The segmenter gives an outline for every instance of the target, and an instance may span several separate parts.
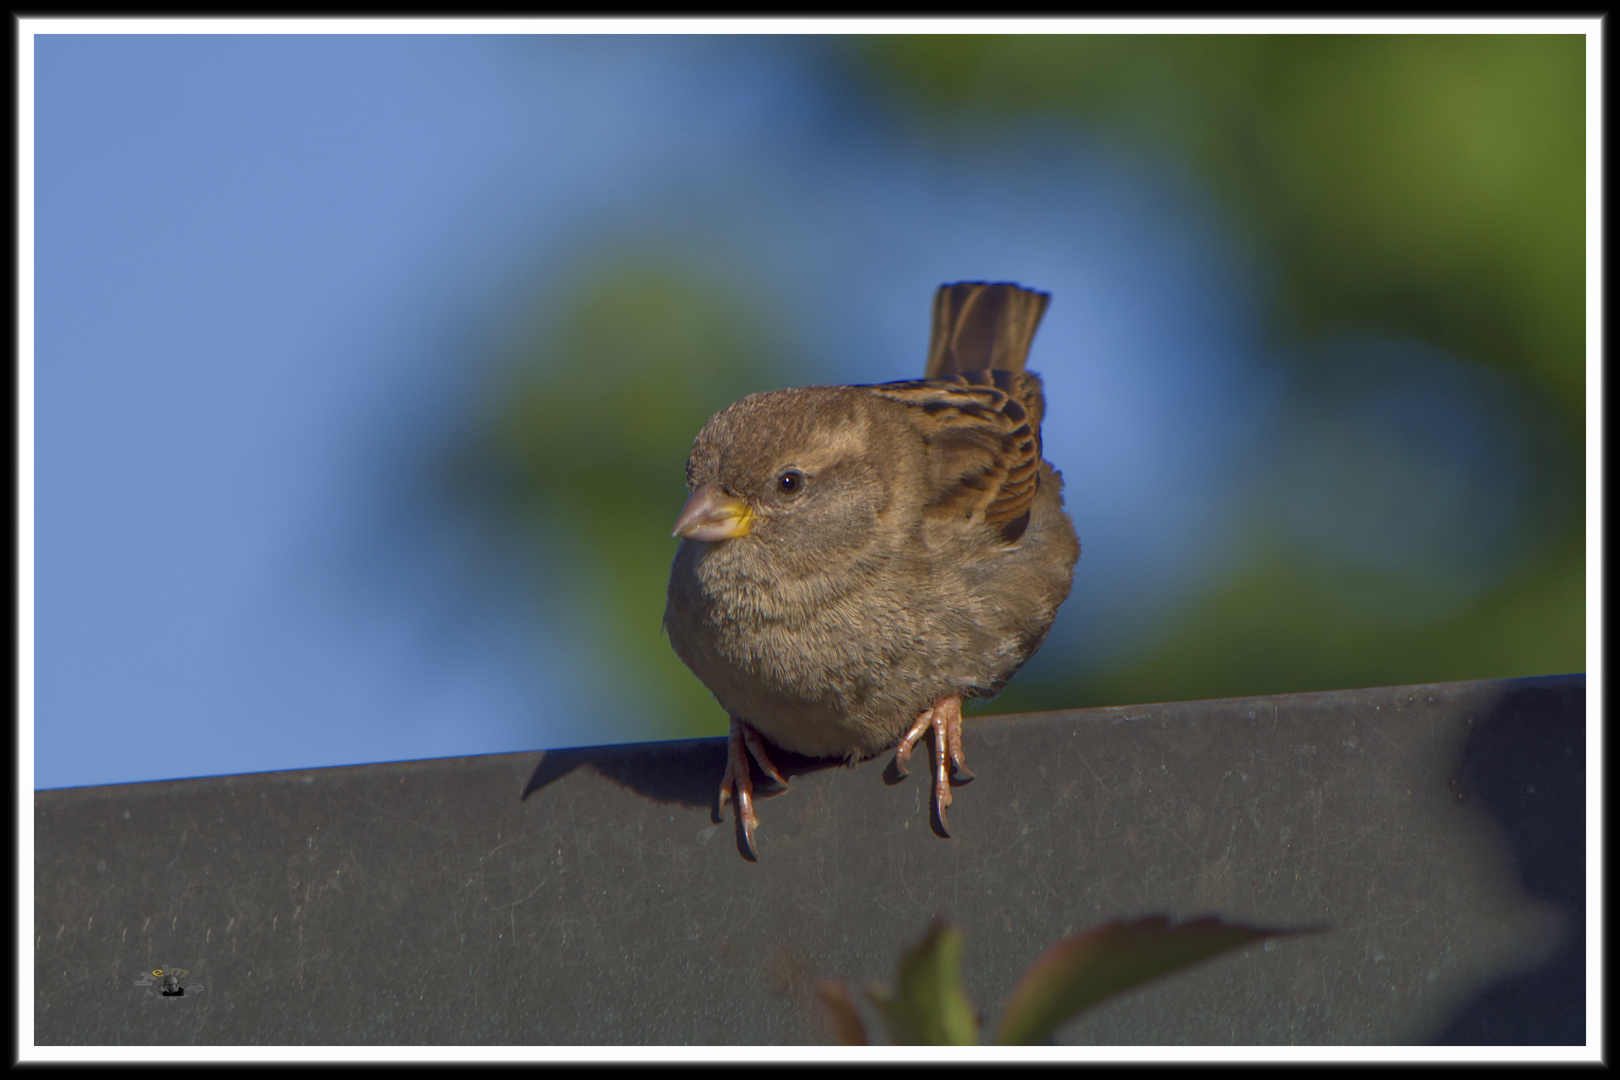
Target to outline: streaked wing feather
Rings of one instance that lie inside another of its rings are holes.
[[[867,387],[871,393],[908,406],[910,419],[927,444],[931,473],[931,496],[923,508],[928,515],[983,520],[1000,531],[1009,544],[1023,535],[1039,483],[1041,464],[1039,421],[1044,409],[1040,378],[1033,373],[1002,370],[978,370],[938,378],[881,384]]]

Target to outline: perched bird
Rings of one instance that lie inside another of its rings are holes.
[[[804,755],[858,760],[892,748],[902,776],[914,745],[929,730],[933,735],[934,802],[940,829],[949,836],[950,777],[970,779],[961,750],[961,701],[995,695],[1040,646],[1070,588],[1080,543],[1062,503],[1062,476],[1042,459],[1040,431],[1044,402],[1040,378],[1024,369],[1027,352],[1050,296],[1014,285],[967,282],[939,288],[924,379],[871,385],[797,388],[749,395],[715,415],[697,436],[686,467],[690,496],[673,529],[681,541],[672,566],[663,623],[675,651],[731,717],[719,806],[734,797],[748,855],[756,855],[750,754],[766,775],[785,786],[764,741]]]

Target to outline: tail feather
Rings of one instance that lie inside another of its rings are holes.
[[[971,371],[994,369],[1023,372],[1028,351],[1050,298],[1049,294],[1006,283],[962,282],[939,287],[935,297],[932,332],[924,378],[933,378]]]

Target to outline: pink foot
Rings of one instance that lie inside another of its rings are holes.
[[[946,809],[952,802],[950,779],[953,773],[961,781],[972,780],[973,774],[966,766],[961,744],[961,699],[959,694],[940,699],[933,707],[920,713],[916,721],[896,745],[895,769],[900,776],[908,775],[908,766],[913,747],[929,729],[933,733],[934,805],[940,827],[946,836],[950,835]]]
[[[748,858],[757,860],[754,832],[758,822],[753,806],[753,787],[749,757],[756,761],[764,773],[783,787],[789,784],[769,757],[762,738],[753,727],[741,719],[732,717],[728,742],[727,764],[720,784],[719,807],[721,813],[736,791],[736,819],[742,826]]]

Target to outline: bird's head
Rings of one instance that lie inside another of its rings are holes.
[[[674,526],[673,535],[687,540],[767,554],[778,571],[811,570],[841,553],[870,549],[892,500],[892,474],[899,449],[873,420],[873,405],[861,391],[837,387],[814,387],[754,394],[715,415],[696,439],[687,466],[688,500]]]

